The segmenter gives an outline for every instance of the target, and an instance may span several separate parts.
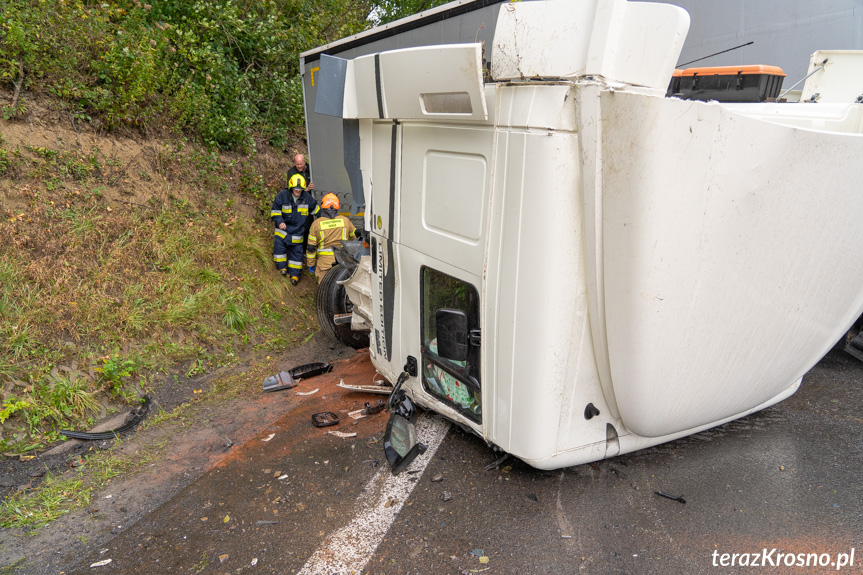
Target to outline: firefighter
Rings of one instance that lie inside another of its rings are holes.
[[[288,187],[280,191],[274,199],[271,210],[271,217],[275,225],[273,256],[276,267],[283,276],[290,276],[291,285],[297,285],[302,271],[303,250],[302,246],[307,218],[320,212],[316,202],[306,188],[306,180],[302,175],[296,174],[289,179]]]
[[[335,263],[333,248],[341,244],[343,240],[356,238],[355,226],[347,218],[338,214],[340,203],[338,197],[330,193],[324,196],[321,201],[321,217],[314,221],[309,232],[306,256],[309,271],[315,275],[320,283],[326,273]]]
[[[287,175],[289,186],[292,185],[292,179],[295,180],[297,176],[301,176],[305,181],[304,185],[307,191],[311,194],[314,189],[314,184],[311,178],[310,166],[303,154],[297,154],[294,158],[294,166],[288,170]],[[308,231],[314,218],[310,215],[306,222],[306,227],[303,236],[302,251],[306,251]]]

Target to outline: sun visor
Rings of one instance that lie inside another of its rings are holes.
[[[315,106],[316,113],[348,119],[396,119],[487,120],[488,114],[483,88],[481,43],[413,48],[384,52],[347,60],[327,55],[321,57]]]

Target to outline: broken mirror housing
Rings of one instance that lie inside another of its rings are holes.
[[[384,447],[385,455],[394,475],[398,475],[402,471],[419,455],[426,451],[427,445],[417,442],[416,427],[418,413],[411,399],[401,388],[408,376],[407,372],[403,372],[399,378],[388,403],[391,415],[384,436]]]

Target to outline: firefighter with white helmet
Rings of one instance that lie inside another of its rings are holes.
[[[322,198],[320,211],[321,217],[314,221],[309,232],[306,255],[307,263],[310,272],[314,273],[320,282],[326,273],[335,263],[333,248],[340,245],[345,240],[356,238],[356,228],[349,219],[337,213],[341,203],[336,195],[329,193]]]

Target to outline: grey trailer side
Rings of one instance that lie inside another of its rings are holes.
[[[346,59],[389,50],[443,44],[458,44],[480,42],[490,44],[494,34],[500,0],[459,0],[392,23],[300,54],[300,68],[303,84],[307,138],[316,198],[332,192],[339,197],[341,205],[340,212],[351,217],[357,227],[362,227],[362,216],[365,205],[359,169],[359,138],[356,120],[346,120],[314,112],[321,56],[326,55]]]

